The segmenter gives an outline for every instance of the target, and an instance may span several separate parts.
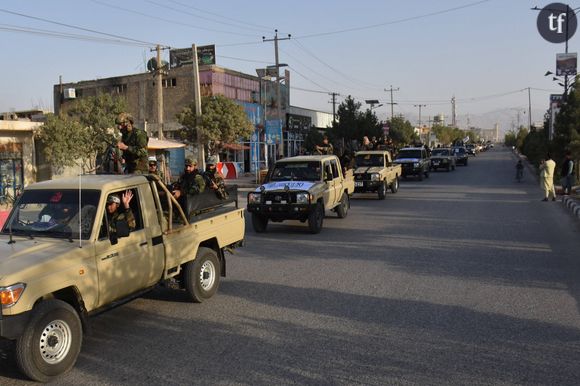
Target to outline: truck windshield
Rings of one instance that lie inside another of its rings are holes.
[[[92,229],[100,196],[100,191],[92,190],[82,190],[79,206],[79,190],[46,190],[32,190],[26,191],[20,196],[2,229],[3,234],[25,235],[32,237],[44,237],[73,239],[77,238],[88,239]]]
[[[384,156],[381,154],[361,154],[356,156],[355,160],[356,164],[357,167],[372,166],[376,166],[383,167],[384,165]]]
[[[417,159],[421,158],[421,150],[401,150],[397,156],[397,159],[413,158],[417,158]]]
[[[321,177],[321,166],[320,162],[277,162],[271,175],[271,181],[320,181]]]
[[[434,149],[432,152],[432,156],[448,156],[450,155],[450,151],[447,149]]]

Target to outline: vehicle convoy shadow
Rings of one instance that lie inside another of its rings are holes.
[[[575,384],[580,374],[576,359],[579,351],[580,330],[572,327],[470,309],[465,307],[354,294],[328,290],[240,280],[230,280],[223,283],[219,300],[208,306],[204,304],[189,307],[181,315],[167,314],[162,304],[143,298],[93,319],[93,333],[87,336],[79,360],[70,375],[88,384],[162,384],[167,385],[204,384],[414,384]],[[0,358],[0,380],[15,381],[20,378],[10,369],[4,358]],[[225,309],[235,304],[236,308],[223,313],[223,321],[209,320],[212,308]],[[248,314],[240,311],[251,306],[258,312]],[[65,376],[58,384],[76,384]]]

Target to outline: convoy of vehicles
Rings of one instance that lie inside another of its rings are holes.
[[[0,232],[0,339],[14,340],[17,365],[31,379],[45,382],[53,380],[73,368],[80,351],[83,334],[90,316],[136,298],[160,283],[170,281],[185,291],[193,302],[202,302],[214,296],[226,271],[225,252],[243,244],[245,228],[244,209],[238,208],[237,189],[225,200],[216,199],[214,194],[198,196],[182,208],[165,185],[154,175],[86,175],[31,184],[19,196]],[[376,193],[379,199],[385,199],[387,189],[396,194],[399,188],[399,178],[414,175],[420,180],[429,176],[429,170],[454,170],[457,161],[467,165],[467,154],[464,147],[434,149],[430,157],[425,147],[402,148],[393,162],[389,150],[361,151],[355,154],[355,170],[345,170],[335,155],[298,156],[278,160],[269,172],[265,182],[247,195],[247,206],[253,228],[258,233],[265,232],[269,221],[299,220],[307,223],[311,234],[322,230],[325,213],[332,210],[340,218],[346,218],[353,193]],[[110,195],[133,196],[128,204],[135,220],[131,224],[127,217],[112,217],[108,211]]]

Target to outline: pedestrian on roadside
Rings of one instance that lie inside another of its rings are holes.
[[[555,162],[551,158],[550,152],[546,155],[546,160],[542,160],[540,166],[540,179],[541,185],[544,191],[544,197],[541,201],[548,201],[551,195],[552,201],[556,201],[556,197],[554,185],[553,181],[554,175],[554,171],[556,166]]]
[[[565,158],[562,164],[561,174],[562,178],[563,186],[563,194],[568,195],[571,193],[574,176],[574,162],[571,157],[571,151],[567,150],[566,153]]]

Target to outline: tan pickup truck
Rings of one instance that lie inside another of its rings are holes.
[[[399,186],[399,179],[401,175],[401,165],[393,163],[390,152],[385,150],[371,150],[367,151],[360,151],[355,154],[355,168],[354,173],[355,193],[377,192],[378,198],[382,200],[386,198],[387,189],[390,189],[392,193],[397,193]]]
[[[0,338],[15,341],[16,361],[22,372],[32,379],[47,382],[69,371],[76,362],[89,316],[135,298],[167,279],[185,291],[193,302],[202,302],[215,294],[226,267],[225,252],[242,243],[245,229],[244,210],[237,208],[237,199],[195,213],[202,213],[189,218],[162,183],[154,176],[87,175],[79,178],[53,180],[30,185],[20,196],[0,234]],[[107,215],[116,205],[109,196],[132,195],[127,211],[121,201],[122,216]],[[133,213],[134,222],[130,220],[129,210]]]
[[[350,203],[349,197],[354,191],[354,182],[351,174],[344,175],[338,157],[331,155],[312,155],[285,158],[277,161],[268,176],[268,180],[254,191],[248,194],[248,210],[251,214],[253,227],[256,232],[265,232],[268,221],[277,222],[290,219],[308,222],[310,233],[317,233],[321,231],[326,210],[331,210],[336,212],[339,218],[346,218]]]

